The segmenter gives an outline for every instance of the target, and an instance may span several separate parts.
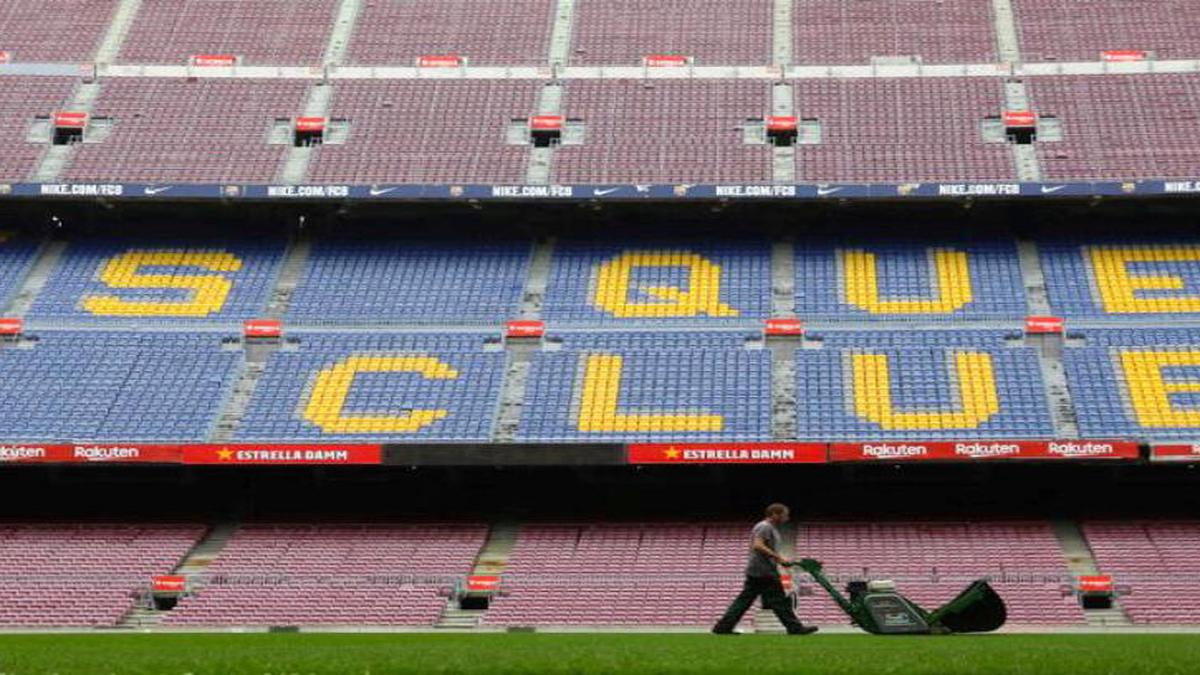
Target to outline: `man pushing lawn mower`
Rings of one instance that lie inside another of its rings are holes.
[[[733,634],[735,626],[757,598],[761,596],[764,607],[772,610],[786,629],[788,634],[801,635],[815,633],[818,629],[813,626],[804,626],[796,616],[783,588],[778,566],[793,564],[790,560],[778,553],[780,535],[777,527],[789,520],[789,508],[783,504],[775,503],[768,506],[765,511],[765,519],[753,526],[749,559],[745,572],[745,582],[742,590],[711,631],[716,634]]]

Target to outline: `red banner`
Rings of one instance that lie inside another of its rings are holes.
[[[85,128],[90,114],[86,112],[59,111],[54,113],[53,118],[54,126],[58,128]]]
[[[231,67],[237,64],[237,56],[225,54],[204,54],[202,55],[195,55],[191,57],[191,65],[201,67]]]
[[[185,591],[187,580],[185,575],[159,575],[153,577],[151,584],[152,591],[159,593],[181,593]]]
[[[1031,316],[1026,318],[1025,327],[1025,332],[1029,334],[1059,334],[1063,333],[1065,325],[1064,320],[1058,317],[1042,316]]]
[[[1166,444],[1162,445],[1152,445],[1150,452],[1150,457],[1151,461],[1160,462],[1200,462],[1200,444]]]
[[[6,51],[0,51],[0,64],[8,64],[11,60],[11,56],[10,52]]]
[[[326,117],[297,117],[295,123],[295,130],[302,132],[313,132],[324,131],[326,124]]]
[[[1102,60],[1108,62],[1124,62],[1143,61],[1147,59],[1148,55],[1146,51],[1142,50],[1106,50],[1101,53]]]
[[[244,323],[244,337],[249,338],[279,338],[282,334],[282,322],[278,320],[246,320]]]
[[[1011,128],[1032,127],[1036,126],[1037,119],[1034,112],[1025,110],[1019,111],[1005,111],[1003,114],[1003,121],[1005,126]]]
[[[564,117],[557,115],[538,115],[529,118],[529,125],[531,130],[561,130],[564,123]]]
[[[689,61],[689,57],[681,55],[657,54],[648,55],[643,58],[644,65],[648,67],[680,67],[688,65]]]
[[[0,318],[0,335],[20,335],[23,331],[23,319],[19,318],[5,317],[7,318]]]
[[[179,463],[181,456],[180,446],[170,445],[114,444],[43,444],[31,443],[0,445],[0,463]]]
[[[462,57],[452,54],[444,55],[426,55],[418,57],[417,63],[418,67],[427,68],[434,68],[457,67],[464,65]]]
[[[1108,593],[1114,591],[1114,584],[1111,575],[1089,575],[1078,577],[1077,589],[1081,592],[1086,593]]]
[[[768,116],[766,119],[766,127],[768,131],[780,132],[795,131],[798,125],[798,118],[794,116]]]
[[[543,336],[545,331],[545,326],[542,321],[532,320],[515,320],[506,322],[505,332],[505,336],[509,338],[539,338]]]
[[[1135,442],[1102,440],[1098,441],[1079,440],[1075,441],[991,441],[838,443],[830,445],[830,460],[834,462],[905,461],[950,461],[1005,460],[1120,459],[1130,460],[1139,458],[1138,446]]]
[[[493,592],[497,590],[500,584],[500,576],[496,575],[472,575],[467,578],[466,591],[481,593]]]
[[[804,333],[803,325],[800,319],[794,318],[767,319],[764,333],[769,336],[802,336]]]
[[[378,464],[382,463],[382,445],[287,444],[168,445],[148,444],[29,444],[0,444],[0,463],[129,463],[192,464]]]
[[[632,464],[770,464],[823,463],[827,461],[825,444],[813,443],[674,443],[632,444],[627,447],[627,461]]]
[[[183,447],[182,461],[186,464],[221,465],[346,465],[361,464],[366,465],[382,463],[382,445],[361,445],[301,444],[287,445],[265,444],[261,445],[245,444],[227,444],[223,445],[192,445]]]

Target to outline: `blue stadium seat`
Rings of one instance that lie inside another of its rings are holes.
[[[1051,437],[1054,432],[1036,351],[1027,347],[1009,346],[1007,340],[1020,335],[998,331],[952,329],[920,331],[832,331],[811,333],[809,338],[822,340],[822,349],[800,349],[796,353],[797,438],[819,440],[845,440],[1030,439]]]
[[[796,313],[803,317],[853,320],[876,319],[989,319],[1020,318],[1028,313],[1017,250],[1013,242],[974,243],[959,245],[925,246],[911,243],[827,244],[797,242],[796,247]]]
[[[1099,438],[1172,439],[1194,440],[1200,438],[1200,329],[1184,328],[1160,328],[1156,329],[1089,329],[1071,334],[1085,339],[1085,346],[1070,346],[1064,350],[1064,364],[1076,412],[1081,435]]]
[[[306,325],[433,324],[497,324],[515,316],[521,299],[531,251],[530,242],[472,244],[464,242],[440,243],[361,241],[316,242],[305,273],[294,294],[287,318],[289,323]]]
[[[171,241],[105,239],[72,241],[28,314],[29,318],[88,323],[209,322],[233,323],[260,315],[275,282],[284,249],[282,241],[251,240],[187,242]]]
[[[730,323],[757,324],[768,316],[770,296],[770,250],[766,242],[748,243],[723,242],[689,245],[677,243],[642,242],[623,245],[560,242],[555,248],[542,315],[552,325],[584,326],[601,324],[662,325]]]
[[[1200,318],[1200,245],[1194,242],[1161,240],[1151,242],[1088,240],[1042,242],[1038,247],[1053,313],[1070,318]]]
[[[485,339],[498,337],[496,333],[406,334],[364,333],[293,333],[299,341],[297,350],[281,350],[272,355],[236,435],[243,440],[312,441],[384,441],[461,442],[490,440],[506,359],[504,352],[484,352]]]
[[[656,332],[562,333],[551,337],[561,341],[561,350],[537,353],[529,376],[518,433],[518,440],[551,442],[626,441],[770,440],[770,351],[747,348],[748,332],[734,330],[723,332]]]
[[[0,308],[5,307],[9,303],[32,264],[41,242],[37,240],[6,231],[0,231]]]
[[[222,402],[233,387],[242,357],[238,352],[221,349],[223,335],[216,333],[133,333],[98,331],[46,331],[29,332],[30,342],[0,349],[0,378],[7,384],[0,389],[0,423],[6,439],[34,441],[193,441],[207,439]]]

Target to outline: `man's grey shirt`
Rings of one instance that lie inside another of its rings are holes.
[[[761,538],[769,549],[777,552],[780,539],[780,534],[773,524],[767,520],[763,520],[755,525],[752,531],[750,555],[745,574],[750,577],[779,577],[778,568],[774,560],[753,548],[753,543],[756,538]]]

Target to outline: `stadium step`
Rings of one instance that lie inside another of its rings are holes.
[[[140,630],[152,630],[160,625],[163,617],[168,612],[147,608],[138,607],[133,609],[121,619],[121,620],[115,627],[119,629]]]
[[[35,299],[43,290],[51,274],[57,267],[67,247],[67,242],[60,240],[52,240],[43,245],[25,278],[24,282],[14,296],[4,315],[14,317],[23,317],[31,307]]]
[[[501,575],[507,567],[509,557],[517,541],[520,531],[520,526],[516,523],[494,523],[490,529],[488,538],[477,557],[472,571],[472,575]]]
[[[238,523],[222,523],[213,526],[206,535],[188,553],[172,572],[173,574],[190,575],[204,574],[213,561],[218,557],[238,528]]]
[[[1074,577],[1101,574],[1086,538],[1078,526],[1072,521],[1059,520],[1053,523],[1055,533],[1058,539],[1069,570]],[[1112,607],[1108,609],[1083,609],[1088,626],[1099,627],[1133,626],[1133,624],[1120,604],[1119,599],[1114,598]]]
[[[521,527],[516,523],[505,522],[492,524],[487,539],[476,558],[471,575],[501,575],[507,567],[509,557],[516,543]],[[473,629],[479,626],[487,610],[474,610],[461,608],[456,597],[450,597],[435,627],[439,629]]]

